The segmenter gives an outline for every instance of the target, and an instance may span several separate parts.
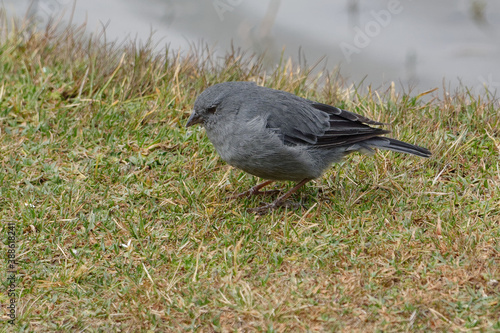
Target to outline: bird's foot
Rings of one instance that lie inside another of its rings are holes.
[[[264,196],[274,195],[281,192],[279,191],[281,190],[274,190],[260,191],[258,190],[254,191],[253,192],[251,188],[250,190],[240,193],[229,196],[229,197],[227,198],[234,199],[242,197],[248,197],[256,195],[266,195]]]
[[[260,215],[264,214],[280,206],[286,205],[288,197],[295,192],[302,186],[311,179],[306,178],[301,181],[295,186],[290,190],[283,195],[281,196],[273,202],[269,204],[264,205],[260,207],[249,209],[250,212],[252,212],[256,213]],[[255,188],[253,188],[249,190],[251,191]],[[262,187],[262,186],[258,188],[257,189],[257,190]]]
[[[294,209],[298,209],[299,207],[303,207],[303,205],[299,203],[295,202],[285,201],[278,201],[278,200],[269,204],[265,204],[259,207],[253,208],[248,208],[247,211],[253,213],[255,213],[259,215],[263,215],[272,211],[277,208],[282,207]]]
[[[248,208],[247,211],[251,213],[255,213],[259,215],[263,215],[275,209],[280,206],[279,202],[277,205],[274,201],[273,203],[263,205],[259,207],[253,208]]]
[[[273,182],[272,180],[269,180],[262,183],[258,184],[246,191],[238,194],[235,194],[228,197],[231,199],[233,199],[247,196],[260,195],[267,195],[279,192],[278,190],[260,191],[260,189]]]

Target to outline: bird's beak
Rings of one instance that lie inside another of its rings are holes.
[[[186,126],[186,128],[198,123],[200,123],[204,120],[194,111],[193,111],[190,116],[185,126]]]

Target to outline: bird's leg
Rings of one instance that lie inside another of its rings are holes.
[[[287,199],[301,187],[309,181],[312,179],[307,178],[305,179],[304,179],[298,183],[291,189],[283,195],[278,198],[273,202],[269,204],[264,205],[260,207],[249,209],[249,211],[254,212],[261,214],[273,209],[274,209],[282,205],[286,200]]]
[[[277,192],[277,190],[269,191],[261,191],[259,190],[275,181],[272,180],[268,180],[264,182],[256,185],[244,192],[230,196],[230,198],[240,198],[238,197],[257,195],[268,194]]]

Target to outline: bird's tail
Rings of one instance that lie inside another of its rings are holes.
[[[382,137],[375,137],[362,142],[362,143],[370,148],[375,148],[411,154],[423,157],[427,157],[431,156],[431,152],[428,149],[415,145],[398,140],[392,138]]]

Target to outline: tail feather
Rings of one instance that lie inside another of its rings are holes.
[[[431,153],[428,149],[415,145],[398,140],[392,138],[382,137],[377,137],[366,140],[362,143],[366,145],[371,148],[375,148],[405,153],[416,155],[416,156],[427,157],[431,156]]]

